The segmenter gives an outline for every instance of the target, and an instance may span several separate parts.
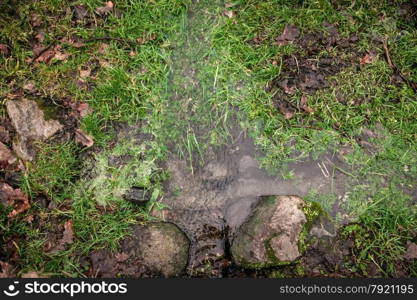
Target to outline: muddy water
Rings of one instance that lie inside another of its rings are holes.
[[[310,160],[288,165],[289,169],[294,171],[295,177],[291,180],[285,180],[280,176],[269,176],[266,171],[260,168],[257,158],[261,153],[257,152],[252,140],[242,131],[236,130],[228,146],[209,149],[205,164],[198,168],[191,169],[186,161],[179,159],[172,154],[166,165],[172,175],[167,185],[167,195],[160,201],[169,207],[156,214],[166,220],[177,224],[188,236],[192,242],[189,265],[190,273],[202,266],[223,259],[227,254],[227,247],[239,227],[250,215],[253,208],[262,196],[271,195],[295,195],[303,197],[313,189],[323,193],[334,192],[342,198],[344,193],[343,183],[346,179],[344,174],[334,170],[333,165],[341,165],[337,156],[328,154],[323,156],[318,160]]]

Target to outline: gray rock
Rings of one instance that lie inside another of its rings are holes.
[[[232,243],[231,252],[235,263],[245,267],[253,267],[257,268],[269,266],[279,265],[283,263],[293,261],[301,255],[298,247],[299,237],[307,220],[303,211],[304,201],[300,198],[296,196],[271,196],[267,197],[262,197],[254,212],[250,217],[247,222],[242,225]]]
[[[159,273],[166,277],[170,277],[179,276],[184,270],[187,264],[188,258],[188,253],[190,242],[184,233],[174,224],[162,222],[157,222],[144,225],[138,225],[134,227],[133,233],[132,237],[124,240],[122,244],[122,249],[131,256],[138,258],[146,266],[155,273]]]
[[[23,99],[25,100],[15,100],[6,102],[6,106],[8,114],[20,138],[19,140],[15,142],[13,148],[19,157],[25,160],[33,160],[34,156],[34,151],[30,144],[33,141],[44,141],[53,135],[63,127],[57,120],[45,120],[43,112],[34,101]]]
[[[135,204],[139,206],[144,206],[150,201],[151,195],[150,191],[146,190],[145,188],[139,187],[132,187],[126,193],[125,192],[124,199]]]

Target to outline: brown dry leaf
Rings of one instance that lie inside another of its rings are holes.
[[[281,46],[283,45],[287,45],[288,43],[293,41],[299,36],[299,32],[296,26],[292,25],[285,25],[283,32],[277,39],[277,44]]]
[[[231,18],[235,17],[236,13],[233,11],[229,10],[225,10],[223,13],[226,17]]]
[[[42,21],[40,17],[36,15],[33,15],[31,18],[31,25],[34,27],[40,27],[38,26],[42,25]]]
[[[86,147],[90,147],[94,145],[94,142],[92,137],[86,134],[83,130],[79,129],[76,129],[75,132],[75,140],[79,143]]]
[[[224,7],[225,5],[225,8],[230,8],[235,6],[235,4],[231,3],[225,3]]]
[[[44,32],[38,32],[40,33],[36,34],[35,39],[40,43],[42,43],[44,41],[45,37],[45,36]]]
[[[114,5],[112,1],[107,1],[104,6],[100,7],[97,7],[95,11],[100,15],[104,15],[112,11],[114,7]]]
[[[109,44],[104,43],[100,43],[98,50],[99,53],[101,54],[105,54],[108,48],[109,48]]]
[[[63,53],[61,50],[61,46],[59,45],[58,45],[53,49],[55,50],[55,54],[53,58],[57,60],[62,61],[66,60],[66,59],[71,55],[67,53]]]
[[[369,51],[364,57],[360,59],[360,65],[371,64],[376,61],[376,56],[375,52],[371,51]]]
[[[86,6],[82,5],[77,5],[73,7],[75,8],[74,9],[75,13],[77,19],[80,20],[84,19],[88,14],[88,10],[87,10]]]
[[[0,54],[4,55],[8,55],[9,54],[9,50],[8,46],[4,44],[0,44]]]
[[[306,96],[304,95],[302,95],[300,101],[300,105],[301,109],[307,113],[314,113],[314,109],[313,109],[307,105],[308,100]]]
[[[71,219],[64,223],[64,230],[62,240],[61,238],[60,243],[61,245],[72,244],[73,242],[74,237],[73,226],[73,220]]]
[[[54,58],[56,53],[54,49],[50,49],[45,51],[34,60],[35,62],[39,63],[44,62],[45,64],[49,64],[53,58]],[[39,51],[39,48],[34,48],[33,52],[35,57],[36,56],[38,55],[34,54]]]
[[[279,108],[280,112],[283,114],[284,118],[284,119],[288,120],[290,119],[294,116],[294,112],[290,110],[285,106],[284,105],[280,105]]]
[[[295,94],[296,90],[296,86],[295,85],[291,86],[288,86],[288,79],[285,79],[280,82],[279,81],[279,86],[283,89],[285,93],[291,95]]]
[[[136,42],[140,45],[144,44],[145,42],[145,38],[143,37],[138,37],[136,40]]]
[[[108,61],[100,59],[99,60],[99,65],[103,68],[109,68],[111,65]]]
[[[10,134],[8,130],[3,126],[0,125],[0,142],[5,143],[9,143],[10,141]]]
[[[0,144],[0,169],[5,169],[16,162],[17,160],[17,159],[10,149],[4,144],[1,141]]]
[[[80,70],[80,76],[81,78],[85,78],[90,77],[91,73],[91,69],[89,68],[85,69]]]
[[[29,82],[24,85],[23,86],[23,90],[24,90],[29,93],[33,93],[36,92],[36,88],[34,84],[35,83]]]
[[[40,49],[37,45],[33,50],[33,54],[35,58],[36,56],[35,62],[40,63],[42,62],[46,64],[50,64],[53,59],[55,59],[61,61],[66,60],[70,55],[61,51],[61,47],[62,46],[58,45],[51,49],[47,50],[42,53],[42,52],[45,48]],[[37,53],[41,53],[37,58]],[[27,61],[31,63],[32,60]]]
[[[417,259],[417,245],[414,243],[413,242],[409,242],[407,245],[406,253],[403,256],[403,258],[408,260]]]
[[[77,111],[81,118],[83,118],[88,115],[88,114],[92,112],[92,110],[89,106],[88,103],[84,102],[78,102],[75,106],[76,111]]]
[[[0,202],[13,206],[15,208],[9,213],[8,217],[12,218],[21,213],[27,210],[31,207],[28,196],[21,191],[21,189],[14,189],[9,185],[5,183],[0,183]]]

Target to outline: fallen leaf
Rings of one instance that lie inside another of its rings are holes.
[[[371,64],[376,61],[376,53],[372,51],[371,51],[367,53],[364,57],[360,59],[360,65],[369,64]]]
[[[81,78],[85,78],[90,77],[91,73],[91,69],[89,68],[85,69],[80,70],[80,76]]]
[[[4,44],[0,44],[0,54],[4,55],[8,55],[9,54],[9,50],[8,46]]]
[[[285,25],[283,32],[277,39],[277,44],[281,46],[286,45],[290,42],[294,41],[299,35],[299,32],[296,26],[292,25]]]
[[[100,59],[99,60],[99,65],[103,68],[109,68],[111,65],[108,61]]]
[[[10,141],[10,134],[8,130],[3,126],[0,126],[0,142],[5,143],[9,143]]]
[[[112,11],[114,7],[114,5],[112,1],[107,1],[104,6],[100,7],[97,7],[95,11],[100,15],[104,15]]]
[[[4,144],[1,141],[0,143],[0,169],[7,169],[7,167],[13,164],[17,161],[17,159],[10,149]]]
[[[104,43],[100,43],[98,50],[99,53],[101,54],[105,54],[108,48],[109,48],[109,44]]]
[[[222,13],[229,18],[231,18],[235,17],[236,13],[234,11],[228,10],[226,10]]]
[[[12,218],[21,213],[27,210],[31,207],[28,196],[21,191],[21,189],[14,189],[6,183],[0,183],[0,202],[7,205],[12,206],[14,209],[9,213],[8,217]]]
[[[145,42],[145,38],[143,37],[138,37],[136,40],[136,42],[140,45],[144,44]]]
[[[410,241],[407,245],[406,252],[403,256],[403,258],[408,260],[417,259],[417,245],[415,243],[411,242]]]
[[[50,49],[45,51],[37,57],[34,61],[38,63],[40,63],[42,62],[46,64],[49,64],[53,58],[54,58],[56,53],[54,49]],[[37,52],[38,48],[35,48],[34,48],[33,52],[35,57],[36,56],[38,56],[34,53]],[[34,50],[36,49],[36,51]]]
[[[35,85],[31,82],[28,83],[27,82],[24,86],[23,84],[23,90],[24,90],[29,93],[33,93],[37,90],[36,89]]]
[[[27,223],[31,224],[33,222],[34,218],[34,216],[32,215],[28,215],[30,216],[27,216],[25,220],[26,220]]]
[[[53,58],[54,59],[61,61],[63,61],[67,59],[70,55],[71,54],[65,53],[64,54],[61,50],[61,47],[62,46],[58,45],[54,48],[55,54]]]
[[[36,57],[33,62],[49,64],[51,63],[53,59],[61,61],[66,60],[70,55],[62,52],[61,47],[60,45],[56,45],[56,46],[52,48],[45,51],[44,47],[40,48],[37,46],[34,47],[33,52],[33,56]],[[29,58],[28,62],[32,62],[34,60],[30,59]],[[39,56],[37,54],[41,53]]]
[[[279,81],[279,86],[283,89],[285,93],[291,95],[295,94],[296,90],[296,86],[295,85],[291,86],[288,86],[288,79],[285,79],[280,82]]]
[[[92,110],[89,106],[88,103],[84,102],[77,102],[74,106],[74,108],[78,113],[81,118],[83,118],[92,112]]]
[[[88,11],[86,7],[87,6],[81,5],[75,5],[74,8],[75,14],[77,19],[79,20],[83,19],[88,15]]]
[[[74,236],[73,227],[73,220],[70,219],[64,223],[64,229],[63,236],[60,242],[60,244],[64,245],[73,243]]]
[[[75,132],[75,140],[79,143],[88,148],[89,147],[93,146],[94,144],[93,138],[85,133],[84,131],[80,129],[76,129]]]
[[[294,112],[286,107],[285,105],[279,105],[279,109],[282,114],[283,114],[284,118],[284,119],[288,120],[292,118],[294,116]]]
[[[300,101],[300,105],[301,109],[308,113],[313,113],[314,111],[314,109],[313,109],[307,105],[307,101],[308,101],[307,97],[304,95],[302,95]]]
[[[45,37],[45,36],[44,32],[38,32],[40,33],[36,34],[35,39],[40,43],[42,43],[44,41]]]
[[[34,27],[40,27],[38,26],[42,25],[42,21],[40,17],[36,15],[33,15],[31,18],[31,25]]]

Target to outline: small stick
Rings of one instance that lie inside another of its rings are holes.
[[[389,51],[387,38],[386,36],[383,42],[383,46],[386,59],[388,64],[394,71],[394,72],[398,74],[398,76],[416,92],[417,92],[417,83],[411,80],[410,80],[404,76],[396,65],[392,62],[391,57]]]

